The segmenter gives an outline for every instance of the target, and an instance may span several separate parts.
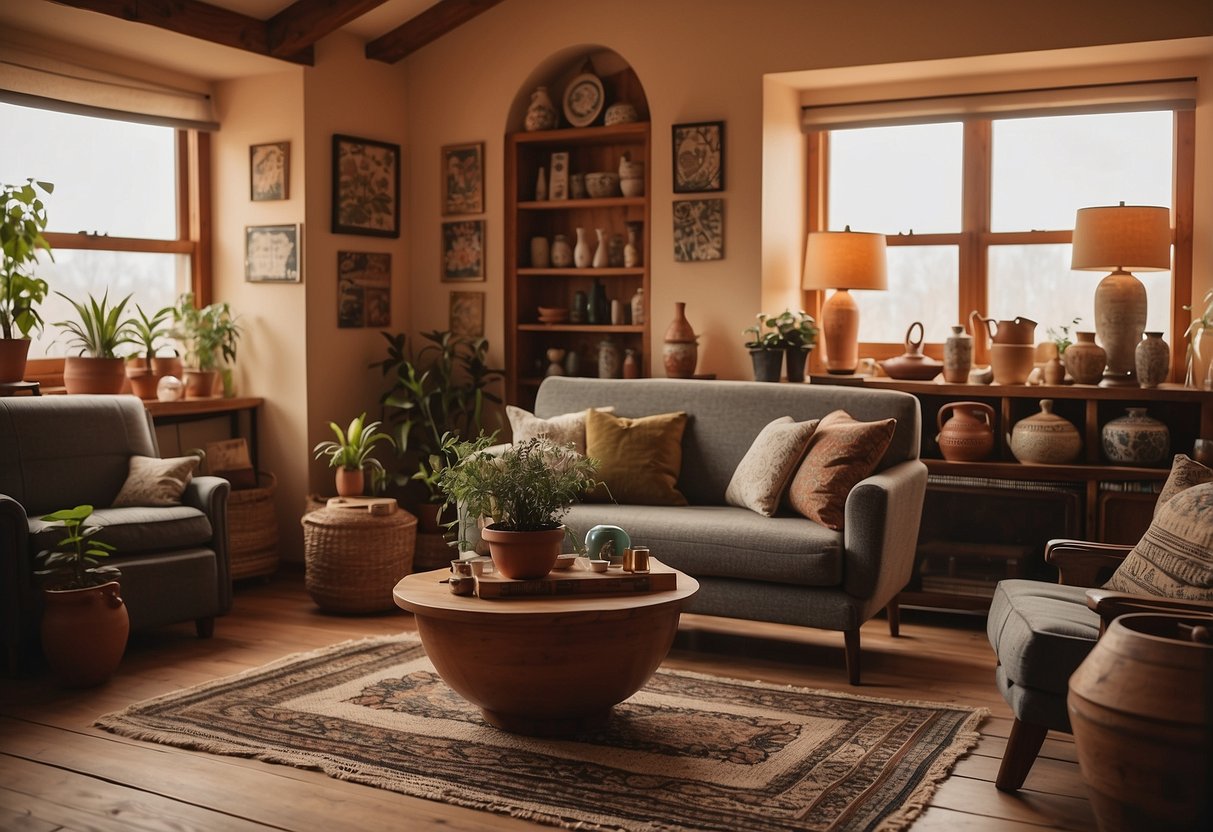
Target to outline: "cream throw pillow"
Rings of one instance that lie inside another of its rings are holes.
[[[128,478],[113,503],[113,507],[158,506],[173,506],[180,505],[182,495],[200,461],[198,456],[171,458],[156,458],[133,455],[130,460]]]
[[[1114,591],[1160,596],[1174,599],[1213,600],[1213,482],[1193,486],[1177,494],[1159,507],[1149,528],[1103,588]]]
[[[506,411],[512,434],[513,442],[517,443],[541,436],[546,437],[561,445],[573,444],[578,454],[586,455],[586,422],[588,410],[555,416],[548,419],[543,419],[524,409],[511,405],[506,405]],[[614,407],[594,408],[601,412],[609,413],[614,411]]]
[[[782,495],[804,454],[819,420],[796,422],[789,415],[771,422],[762,429],[737,467],[726,490],[725,499],[728,504],[746,508],[768,517],[773,516],[778,507]]]

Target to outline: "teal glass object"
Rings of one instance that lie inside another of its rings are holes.
[[[626,531],[620,527],[612,525],[596,525],[587,532],[585,539],[586,557],[592,560],[599,559],[608,559],[613,564],[622,564],[624,549],[632,547],[630,537]]]

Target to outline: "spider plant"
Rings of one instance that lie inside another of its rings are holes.
[[[99,302],[90,294],[85,302],[79,302],[61,292],[55,292],[68,300],[76,310],[79,320],[57,321],[54,325],[70,336],[69,348],[79,348],[79,355],[97,358],[116,358],[116,348],[135,340],[135,319],[123,316],[125,308],[130,299],[130,295],[113,305],[109,306],[108,289]]]

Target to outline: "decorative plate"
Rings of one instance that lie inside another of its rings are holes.
[[[601,112],[604,104],[604,92],[601,80],[593,73],[584,73],[574,78],[565,91],[563,109],[566,118],[573,127],[582,127],[592,124]]]

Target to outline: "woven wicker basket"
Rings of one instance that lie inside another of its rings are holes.
[[[229,547],[231,576],[233,580],[273,574],[277,570],[279,562],[278,529],[273,497],[276,486],[275,475],[259,471],[258,479],[259,487],[231,491],[228,500]]]
[[[412,514],[399,509],[387,515],[375,516],[364,510],[345,508],[324,508],[307,513],[301,520],[304,530],[305,576],[306,587],[314,602],[323,610],[346,613],[366,613],[394,609],[392,590],[398,581],[412,570],[417,520]]]

